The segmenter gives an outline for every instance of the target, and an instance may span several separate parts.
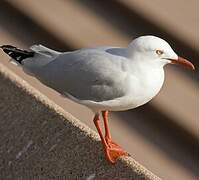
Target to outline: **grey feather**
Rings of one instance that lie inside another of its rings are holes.
[[[125,90],[123,88],[123,83],[125,82],[126,74],[124,70],[124,63],[127,59],[125,57],[119,58],[113,54],[110,53],[103,50],[89,49],[84,49],[76,51],[69,53],[64,53],[60,55],[55,59],[41,68],[36,72],[36,76],[45,84],[53,88],[58,91],[62,94],[68,93],[76,98],[80,100],[90,100],[98,102],[107,100],[111,100],[122,96],[125,94]],[[118,78],[118,73],[120,75]]]

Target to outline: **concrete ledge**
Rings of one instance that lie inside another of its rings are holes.
[[[58,106],[38,91],[8,69],[5,65],[0,64],[0,179],[43,179],[41,180],[50,179],[100,179],[160,179],[143,167],[130,157],[120,159],[115,166],[110,165],[104,160],[103,150],[98,138],[97,134],[90,129],[85,125]]]

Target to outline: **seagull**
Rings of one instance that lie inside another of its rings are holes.
[[[111,134],[109,129],[108,120],[108,111],[121,111],[135,108],[148,102],[158,94],[163,84],[165,75],[163,67],[168,64],[178,64],[190,69],[194,70],[195,68],[193,64],[187,60],[177,55],[168,43],[159,37],[149,35],[139,37],[133,40],[126,48],[106,46],[91,48],[85,48],[68,52],[60,52],[53,50],[41,45],[34,45],[30,47],[30,50],[22,50],[14,46],[8,45],[0,46],[3,51],[11,57],[14,62],[22,66],[23,70],[30,75],[35,77],[44,84],[49,87],[75,102],[86,106],[92,110],[95,114],[93,120],[101,140],[103,147],[106,159],[112,164],[116,163],[117,159],[121,156],[125,156],[129,154],[120,146],[112,140]],[[100,114],[102,114],[105,131],[104,136],[100,124]]]

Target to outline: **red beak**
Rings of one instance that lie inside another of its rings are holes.
[[[178,56],[178,59],[176,60],[171,59],[171,63],[174,64],[178,64],[190,69],[195,70],[195,68],[193,64],[189,61],[183,58]]]

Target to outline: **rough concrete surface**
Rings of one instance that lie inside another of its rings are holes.
[[[120,159],[114,166],[107,163],[103,154],[103,150],[98,137],[92,130],[78,120],[73,117],[55,104],[8,69],[4,65],[0,64],[0,179],[18,179],[22,180],[35,179],[72,179],[119,179],[123,180],[128,179],[160,179],[139,164],[130,157]]]

